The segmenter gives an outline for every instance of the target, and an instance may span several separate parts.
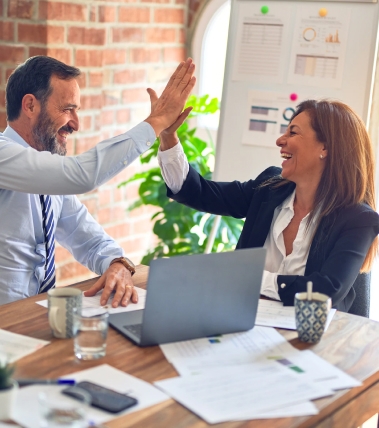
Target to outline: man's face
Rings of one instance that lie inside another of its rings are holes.
[[[49,151],[64,156],[67,151],[67,136],[80,128],[77,113],[80,107],[80,92],[78,84],[75,79],[67,80],[62,80],[52,75],[50,83],[52,88],[52,92],[45,103],[41,103],[40,110],[32,127],[32,135],[34,142],[34,147],[40,151]]]

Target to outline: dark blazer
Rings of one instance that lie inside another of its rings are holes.
[[[352,286],[358,274],[370,246],[379,232],[379,215],[366,204],[361,204],[342,209],[322,218],[312,241],[307,262],[304,276],[292,275],[278,275],[279,295],[285,305],[293,305],[295,293],[306,291],[306,281],[312,281],[314,290],[331,296],[334,308],[347,312],[355,299],[355,292]],[[271,185],[260,186],[265,181],[280,174],[282,169],[275,167],[270,167],[260,174],[257,179],[244,182],[216,182],[205,180],[191,166],[181,191],[174,195],[168,188],[167,194],[170,198],[200,211],[246,219],[241,235],[236,247],[237,249],[263,246],[269,232],[275,208],[283,202],[295,189],[295,184],[291,183],[275,188]]]

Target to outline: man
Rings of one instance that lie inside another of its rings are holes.
[[[54,237],[73,254],[76,259],[93,271],[102,276],[85,295],[93,295],[104,287],[100,304],[105,304],[113,290],[116,291],[111,306],[126,305],[131,300],[136,303],[137,297],[131,277],[134,272],[134,264],[124,256],[122,249],[112,240],[94,220],[75,196],[68,196],[80,189],[96,187],[115,175],[151,146],[157,136],[174,122],[184,120],[190,109],[182,110],[196,79],[192,76],[195,67],[190,59],[179,65],[159,99],[152,89],[148,89],[151,100],[152,110],[148,118],[127,133],[104,142],[88,152],[75,158],[63,158],[66,152],[67,137],[79,128],[78,111],[80,107],[80,93],[76,78],[81,73],[78,69],[66,65],[52,58],[40,56],[31,58],[17,68],[9,78],[6,90],[8,126],[0,138],[0,212],[2,220],[0,224],[0,300],[1,304],[46,291],[55,285]]]

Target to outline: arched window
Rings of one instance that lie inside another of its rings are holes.
[[[227,42],[230,11],[230,0],[212,0],[207,5],[202,12],[201,16],[198,21],[192,42],[192,52],[195,62],[198,66],[198,74],[197,93],[200,95],[209,94],[210,98],[216,97],[221,100],[225,61]],[[219,121],[219,113],[212,115],[199,117],[197,125],[201,128],[206,128],[210,130],[217,130]]]

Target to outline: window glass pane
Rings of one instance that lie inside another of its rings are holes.
[[[217,97],[221,101],[227,41],[230,10],[230,1],[226,1],[216,12],[211,19],[206,29],[203,40],[201,58],[201,65],[199,87],[200,95],[209,94],[211,98]],[[219,113],[207,116],[202,116],[198,118],[198,126],[205,127],[211,129],[217,129],[219,120]]]

